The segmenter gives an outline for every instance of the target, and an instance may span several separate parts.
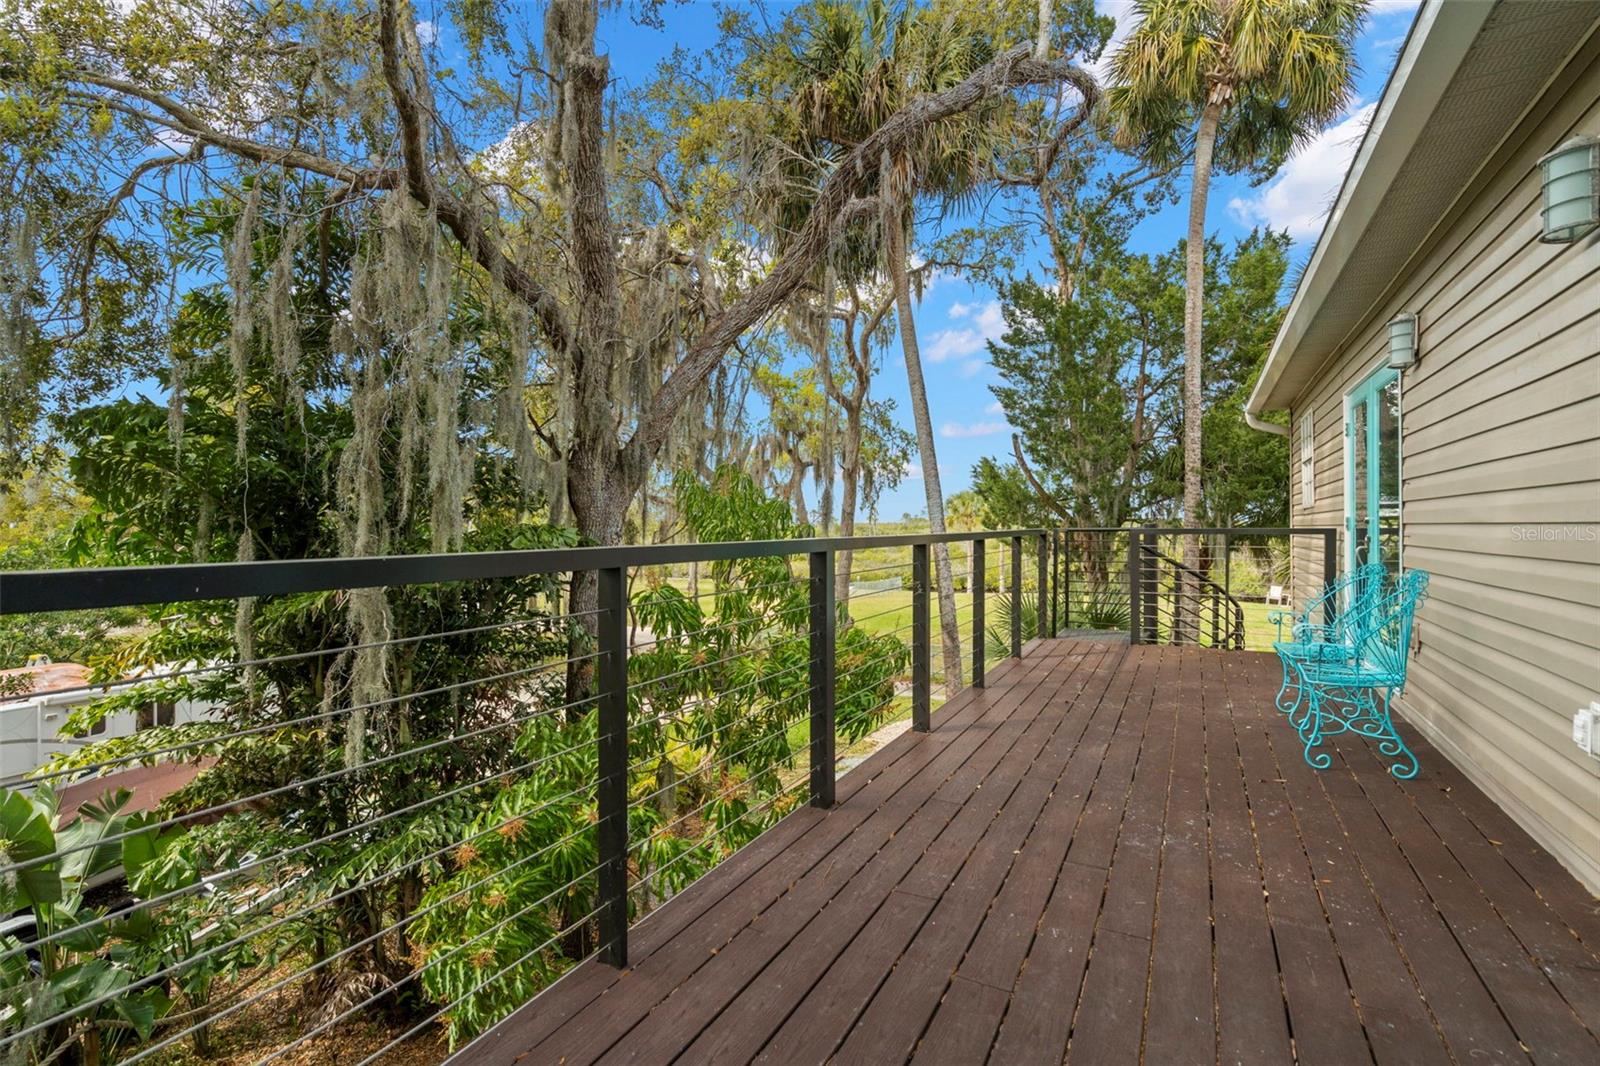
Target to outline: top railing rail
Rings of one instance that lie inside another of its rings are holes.
[[[193,601],[469,581],[646,566],[719,561],[1044,536],[1043,528],[851,537],[821,537],[771,540],[584,547],[469,553],[361,557],[0,572],[0,615],[155,605]]]

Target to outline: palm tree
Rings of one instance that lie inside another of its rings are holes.
[[[1192,528],[1201,525],[1202,386],[1205,213],[1213,169],[1271,175],[1296,147],[1306,142],[1340,113],[1350,99],[1357,70],[1354,46],[1368,0],[1135,0],[1136,27],[1113,58],[1111,84],[1105,95],[1120,145],[1141,147],[1154,162],[1165,163],[1193,155],[1193,172],[1188,216],[1184,353],[1183,523]],[[1192,568],[1200,564],[1199,537],[1184,537],[1184,562]]]
[[[797,59],[810,77],[795,95],[797,125],[814,147],[836,152],[849,149],[915,96],[955,85],[995,56],[994,34],[954,2],[923,7],[872,0],[865,6],[822,2],[808,9]],[[910,250],[913,245],[916,198],[919,192],[952,207],[971,194],[991,175],[1010,99],[999,98],[955,120],[930,127],[914,144],[879,161],[876,189],[879,226],[877,250],[893,291],[897,330],[902,345],[930,527],[933,533],[945,532],[944,502],[914,314]],[[960,678],[962,658],[949,548],[941,543],[933,548],[945,677]]]

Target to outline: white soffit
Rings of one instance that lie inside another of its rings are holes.
[[[1365,324],[1409,261],[1426,245],[1432,232],[1568,58],[1600,21],[1600,5],[1591,0],[1431,0],[1421,9],[1294,296],[1247,409],[1253,413],[1289,407],[1327,358]]]

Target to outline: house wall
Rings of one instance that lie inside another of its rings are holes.
[[[1576,133],[1600,134],[1600,37],[1593,34],[1480,173],[1353,339],[1330,358],[1292,406],[1291,505],[1294,525],[1344,525],[1343,397],[1383,359],[1388,319],[1405,310],[1421,317],[1420,361],[1401,376],[1403,565],[1432,573],[1401,713],[1592,889],[1600,893],[1600,758],[1584,754],[1570,739],[1572,713],[1600,696],[1600,240],[1600,231],[1570,245],[1540,244],[1538,158]],[[1315,498],[1308,508],[1300,487],[1301,419],[1308,410],[1314,416]],[[1320,551],[1296,545],[1295,588],[1316,584],[1322,569]]]

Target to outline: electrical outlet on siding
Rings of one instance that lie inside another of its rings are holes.
[[[1586,708],[1579,708],[1572,718],[1572,740],[1585,752],[1592,755],[1600,755],[1600,700],[1592,703]]]

